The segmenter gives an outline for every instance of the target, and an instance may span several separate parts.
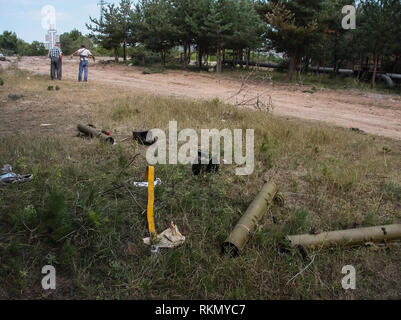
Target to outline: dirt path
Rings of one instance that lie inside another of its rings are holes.
[[[109,83],[115,85],[128,87],[153,94],[192,98],[197,99],[209,99],[218,98],[223,101],[235,104],[239,101],[256,98],[258,95],[261,102],[267,102],[270,95],[274,108],[273,113],[282,116],[300,118],[306,120],[321,121],[344,127],[358,128],[372,134],[401,139],[401,96],[345,91],[322,90],[315,93],[304,93],[305,87],[293,86],[247,85],[240,95],[235,96],[241,87],[240,81],[229,80],[206,73],[198,73],[178,71],[168,71],[157,74],[143,74],[139,68],[124,66],[107,65],[97,62],[96,64],[90,63],[89,72],[89,80]],[[49,74],[49,64],[47,58],[37,57],[24,57],[18,64],[20,68],[43,74]],[[63,77],[71,79],[77,79],[78,61],[65,58],[63,68]]]

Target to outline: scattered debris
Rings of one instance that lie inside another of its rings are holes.
[[[265,184],[236,226],[222,246],[223,253],[229,254],[234,257],[238,256],[245,246],[251,233],[263,217],[266,212],[269,205],[273,203],[275,197],[278,191],[278,187],[275,183],[271,182]]]
[[[137,141],[141,144],[146,145],[150,145],[154,144],[157,140],[157,138],[153,138],[153,134],[151,130],[140,130],[138,131],[133,131],[133,139]]]
[[[219,164],[217,164],[218,160],[216,156],[211,158],[210,160],[208,159],[209,155],[208,153],[200,150],[198,150],[198,163],[193,164],[192,167],[192,171],[194,175],[199,175],[205,173],[217,173],[219,169]]]
[[[366,135],[366,132],[362,130],[361,130],[358,128],[351,128],[351,131],[361,134]]]
[[[315,254],[312,258],[311,262],[303,269],[289,280],[286,284],[287,285],[297,278],[299,276],[304,272],[313,264],[316,257],[316,256]]]
[[[0,169],[0,173],[3,174],[9,173],[13,171],[13,169],[11,165],[7,164],[6,164]]]
[[[0,176],[0,184],[4,185],[19,184],[25,183],[30,181],[34,178],[32,174],[22,175],[17,174],[13,172],[13,167],[12,169],[11,165],[5,164],[0,170],[1,175]]]
[[[84,125],[80,124],[76,127],[78,127],[78,130],[88,136],[93,137],[97,137],[102,140],[109,143],[114,144],[112,145],[116,144],[115,139],[110,136],[103,133],[102,132],[97,130],[93,127],[89,125]]]
[[[172,222],[171,221],[170,227],[158,235],[157,236],[156,242],[152,244],[152,250],[157,252],[159,248],[173,248],[178,246],[184,243],[186,237],[182,235],[179,230],[177,226]],[[148,238],[144,238],[143,241],[146,245],[151,245],[151,239],[149,236]]]
[[[146,187],[146,189],[149,185],[149,182],[133,182],[133,186],[136,187]],[[162,182],[160,178],[156,178],[154,181],[154,186],[160,185]]]
[[[373,227],[325,232],[312,235],[311,234],[287,236],[287,239],[293,247],[297,247],[300,245],[306,247],[332,247],[338,245],[353,246],[362,245],[368,243],[387,243],[391,240],[401,240],[401,224],[395,224],[393,225]]]
[[[308,257],[308,253],[306,249],[302,246],[300,244],[297,248],[302,257],[303,260],[306,261]]]
[[[53,124],[41,124],[40,127],[46,127],[53,126]]]

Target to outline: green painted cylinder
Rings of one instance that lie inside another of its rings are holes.
[[[278,191],[276,184],[272,182],[269,182],[264,185],[262,189],[258,194],[227,239],[222,245],[222,249],[224,253],[234,256],[238,256],[245,246],[250,237],[250,233],[254,231],[256,227],[262,219],[268,208],[272,203]]]
[[[401,240],[401,224],[395,224],[393,225],[380,226],[374,227],[360,228],[354,229],[325,232],[315,235],[306,234],[300,235],[287,236],[287,239],[293,247],[302,246],[311,248],[318,247],[320,248],[325,247],[331,247],[339,245],[352,246],[360,245],[366,243],[379,243],[384,241],[397,240]]]
[[[111,136],[106,135],[92,127],[86,125],[80,124],[78,124],[78,130],[83,133],[92,137],[97,137],[102,140],[109,143],[114,144],[115,141],[114,140]]]

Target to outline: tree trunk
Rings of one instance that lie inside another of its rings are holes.
[[[250,48],[247,49],[246,62],[246,69],[249,69],[249,65],[250,61],[251,52]]]
[[[114,47],[114,52],[115,62],[118,63],[119,62],[119,58],[118,49],[117,46],[115,49]]]
[[[334,42],[334,59],[333,64],[334,76],[336,79],[337,75],[337,59],[338,61],[337,52],[337,35],[335,35]]]
[[[298,53],[297,52],[292,55],[288,72],[286,79],[287,82],[291,81],[294,74],[296,70],[296,69],[299,59]]]
[[[216,58],[217,62],[216,71],[217,73],[221,73],[222,69],[222,61],[221,52],[221,48],[222,47],[218,46],[216,54]]]
[[[377,73],[378,57],[379,56],[377,50],[378,49],[375,49],[374,60],[374,66],[372,78],[372,88],[375,89],[376,87],[376,77]]]
[[[243,50],[242,47],[239,51],[239,58],[241,70],[243,67],[243,59],[244,61],[243,54]]]
[[[233,67],[236,68],[238,59],[238,51],[233,49]]]
[[[163,69],[164,68],[165,68],[166,63],[165,59],[166,55],[164,50],[162,49],[160,52],[161,60]]]
[[[188,50],[187,42],[184,42],[184,46],[183,44],[184,50],[184,59],[183,57],[184,68],[187,68],[188,62],[187,52]]]
[[[125,61],[127,61],[126,44],[124,42],[123,47],[124,62]]]
[[[198,49],[197,57],[198,61],[198,65],[199,69],[202,69],[202,51],[200,47]]]

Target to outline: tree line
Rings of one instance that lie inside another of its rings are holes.
[[[16,54],[21,56],[25,55],[34,56],[38,56],[45,55],[47,52],[44,45],[38,41],[34,41],[30,44],[17,37],[16,33],[11,31],[5,30],[0,36],[0,51],[5,55],[11,55]]]
[[[158,53],[163,66],[166,64],[166,57],[173,48],[179,47],[182,53],[182,61],[185,67],[190,63],[191,57],[196,51],[197,65],[201,68],[209,55],[217,57],[216,71],[221,72],[224,61],[229,55],[234,65],[248,66],[253,52],[269,52],[284,53],[288,71],[287,80],[291,80],[296,71],[305,72],[310,66],[325,67],[332,67],[335,76],[341,68],[352,68],[361,77],[371,77],[372,87],[376,82],[376,74],[383,71],[401,74],[401,0],[141,0],[134,2],[130,0],[121,0],[119,4],[108,4],[103,10],[102,19],[89,17],[90,21],[86,25],[91,34],[85,36],[76,30],[63,34],[60,38],[63,51],[67,54],[83,44],[103,54],[112,53],[117,61],[121,54],[127,61],[128,49],[140,51],[144,49]],[[38,55],[44,51],[43,45],[37,42],[28,45],[7,30],[0,38],[0,47],[21,54]],[[353,5],[356,9],[356,29],[345,30],[342,25],[343,16],[342,8],[347,5]]]
[[[297,69],[306,69],[312,64],[322,66],[332,66],[336,74],[341,67],[358,65],[361,70],[367,66],[376,73],[379,65],[393,71],[400,70],[401,56],[401,0],[271,0],[140,0],[134,4],[129,0],[121,0],[118,5],[110,4],[105,7],[102,20],[90,17],[90,21],[87,25],[93,39],[107,49],[113,50],[118,61],[118,50],[122,46],[124,59],[127,59],[126,48],[141,45],[160,54],[161,62],[165,65],[167,52],[178,45],[182,48],[184,66],[190,62],[191,50],[196,50],[198,66],[202,66],[202,57],[208,54],[215,55],[217,62],[216,71],[220,73],[225,54],[228,50],[240,64],[249,62],[251,51],[273,51],[284,53],[289,62],[287,79],[290,80]],[[342,26],[343,15],[341,10],[345,5],[353,5],[356,9],[356,30],[345,30]],[[375,83],[374,75],[371,84]]]

